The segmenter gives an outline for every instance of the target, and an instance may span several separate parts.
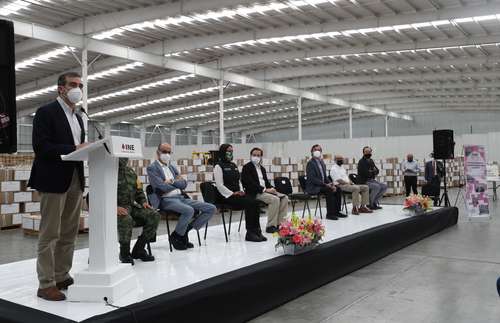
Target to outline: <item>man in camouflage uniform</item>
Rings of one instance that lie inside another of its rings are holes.
[[[154,261],[154,257],[149,255],[145,249],[146,243],[155,237],[157,228],[159,223],[160,215],[148,204],[143,190],[142,185],[133,169],[127,166],[128,158],[120,158],[119,160],[117,200],[118,232],[120,247],[120,261],[123,263],[129,263],[134,264],[134,259],[140,259],[143,261]],[[138,238],[131,254],[130,251],[130,242],[132,234],[132,230],[134,226],[143,226],[142,233]]]

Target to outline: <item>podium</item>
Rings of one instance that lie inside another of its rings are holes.
[[[118,258],[117,205],[118,157],[126,157],[132,159],[142,158],[142,146],[140,140],[135,138],[113,136],[92,143],[85,147],[67,155],[61,156],[63,161],[83,161],[88,160],[89,172],[89,192],[90,196],[89,211],[89,264],[88,268],[74,275],[74,284],[68,287],[68,301],[93,302],[102,302],[105,296],[110,303],[114,301],[131,291],[137,289],[137,280],[130,264],[121,264]]]

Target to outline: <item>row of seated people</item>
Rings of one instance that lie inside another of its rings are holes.
[[[146,252],[145,247],[148,241],[155,237],[160,217],[156,209],[173,211],[179,214],[179,221],[169,238],[173,247],[178,250],[184,250],[195,247],[188,239],[189,230],[199,230],[208,223],[216,211],[216,207],[212,204],[190,199],[183,191],[187,185],[186,180],[181,177],[176,167],[172,162],[172,148],[169,143],[159,144],[156,154],[156,159],[147,169],[150,184],[155,192],[150,197],[151,206],[147,201],[140,182],[133,170],[127,166],[128,159],[122,157],[119,162],[118,199],[118,227],[120,247],[120,261],[133,264],[135,258],[144,261],[153,261],[154,257]],[[269,182],[265,168],[261,165],[263,150],[259,148],[252,149],[250,153],[251,161],[244,165],[241,174],[233,160],[234,147],[228,144],[222,144],[219,149],[219,160],[214,169],[214,179],[218,194],[217,201],[231,207],[241,208],[245,211],[246,241],[259,242],[268,240],[262,233],[259,220],[261,203],[267,204],[267,218],[266,233],[272,233],[278,231],[279,224],[288,213],[288,197],[278,192]],[[336,220],[347,215],[341,213],[341,191],[352,192],[353,206],[352,214],[369,213],[381,208],[378,204],[387,186],[374,180],[379,171],[371,158],[371,149],[367,147],[363,148],[364,155],[358,165],[358,175],[355,184],[351,181],[342,165],[343,157],[339,155],[335,156],[336,162],[328,177],[325,163],[322,159],[322,149],[320,145],[314,145],[311,149],[311,158],[306,167],[307,177],[305,191],[309,194],[325,194],[327,206],[327,219]],[[130,241],[134,225],[144,227],[131,253]]]

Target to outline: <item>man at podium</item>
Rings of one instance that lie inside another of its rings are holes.
[[[117,201],[118,200],[117,214],[118,218],[118,232],[120,247],[120,253],[119,257],[121,262],[134,264],[134,259],[140,259],[145,262],[154,261],[154,257],[146,252],[145,245],[155,237],[157,228],[159,223],[160,215],[148,204],[143,190],[142,185],[133,169],[127,166],[128,158],[119,158]],[[143,227],[142,233],[138,238],[131,254],[130,249],[130,242],[132,234],[132,230],[135,225]]]
[[[62,161],[61,155],[66,155],[86,146],[83,120],[76,112],[76,105],[82,98],[82,86],[80,77],[77,73],[71,72],[60,75],[57,82],[59,95],[56,100],[38,109],[33,120],[32,142],[35,155],[28,186],[40,192],[41,196],[41,218],[38,245],[37,271],[39,283],[38,297],[52,301],[62,301],[67,297],[59,291],[66,289],[73,284],[73,279],[69,274],[72,264],[75,241],[77,237],[83,197],[84,183],[83,161]]]

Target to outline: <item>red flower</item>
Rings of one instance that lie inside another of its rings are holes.
[[[290,231],[289,228],[288,228],[284,227],[286,228],[281,228],[280,232],[279,230],[279,234],[281,237],[285,237],[289,235],[290,235]]]
[[[294,234],[292,241],[296,244],[301,244],[303,240],[303,237],[301,235],[297,234],[295,236]]]

